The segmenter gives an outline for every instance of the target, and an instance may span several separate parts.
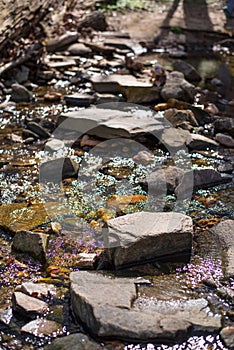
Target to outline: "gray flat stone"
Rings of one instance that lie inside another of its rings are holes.
[[[91,333],[101,337],[114,337],[119,339],[132,340],[136,341],[141,340],[156,340],[163,339],[181,341],[185,339],[189,336],[191,329],[197,332],[201,330],[211,332],[221,329],[221,320],[220,316],[214,317],[208,306],[208,302],[204,299],[188,300],[184,301],[154,302],[150,298],[148,306],[143,308],[139,306],[133,279],[113,278],[101,274],[85,272],[72,272],[70,276],[71,282],[71,302],[73,311],[75,315],[88,329]]]
[[[71,45],[70,45],[67,50],[71,55],[73,55],[84,56],[89,54],[93,51],[88,47],[86,46],[82,43],[75,43]]]
[[[18,312],[22,314],[26,314],[30,315],[37,314],[44,314],[48,309],[48,304],[43,301],[27,295],[21,292],[14,292],[12,296],[13,310]]]
[[[234,275],[234,220],[224,220],[219,223],[211,228],[210,230],[211,232],[218,241],[221,246],[222,252],[223,252],[222,257],[222,261],[223,271],[226,277],[233,277]]]
[[[21,333],[25,333],[30,334],[39,338],[43,338],[47,336],[51,337],[55,337],[63,334],[62,326],[56,322],[45,319],[39,318],[28,323],[24,326],[21,329]]]
[[[106,221],[107,227],[104,231],[104,244],[107,250],[108,257],[111,263],[117,268],[128,264],[143,263],[150,259],[160,258],[191,251],[193,231],[193,224],[191,218],[183,214],[171,212],[154,213],[148,212],[141,212],[130,214]]]
[[[21,284],[23,285],[17,286],[16,291],[18,291],[33,297],[39,298],[41,299],[42,298],[49,297],[55,294],[56,294],[56,288],[55,286],[51,284],[41,283],[26,282],[24,283]]]
[[[77,93],[70,95],[66,95],[64,96],[64,100],[65,100],[67,104],[75,106],[84,107],[88,107],[93,103],[95,102],[95,97],[91,95],[88,94]]]

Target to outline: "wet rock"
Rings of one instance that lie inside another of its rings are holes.
[[[79,165],[76,163],[71,159],[67,157],[63,158],[59,158],[52,160],[47,161],[40,164],[40,180],[41,182],[45,182],[50,181],[56,183],[60,183],[63,179],[76,177],[78,173]]]
[[[162,339],[182,341],[186,338],[192,329],[195,331],[206,331],[211,332],[219,330],[221,326],[220,317],[209,314],[210,309],[206,300],[202,299],[179,301],[172,301],[156,303],[150,302],[143,308],[142,303],[138,302],[134,279],[120,278],[112,278],[100,274],[85,272],[74,272],[70,274],[71,284],[71,302],[73,311],[76,317],[94,334],[101,337],[115,337],[126,340],[151,340]]]
[[[179,72],[175,71],[167,75],[168,76],[166,82],[163,87],[161,91],[161,95],[164,100],[167,101],[167,100],[172,98],[185,101],[188,102],[192,102],[196,93],[196,91],[195,87],[184,79],[184,75]]]
[[[57,152],[59,150],[63,149],[65,146],[64,142],[62,140],[56,139],[51,139],[47,141],[45,145],[45,149],[43,150],[50,152]]]
[[[61,114],[58,121],[61,127],[66,128],[66,130],[76,130],[89,135],[99,137],[105,139],[110,139],[118,137],[122,137],[126,138],[133,137],[147,133],[151,133],[157,137],[165,128],[165,121],[161,114],[145,109],[123,109],[121,105],[117,105],[116,109],[114,104],[113,109],[109,108],[104,108],[101,106],[94,107],[78,111],[70,112]],[[60,124],[64,122],[63,126]]]
[[[100,350],[104,348],[97,343],[96,343],[90,339],[85,335],[80,333],[75,333],[77,334],[72,334],[62,338],[56,339],[50,344],[46,346],[45,345],[45,350],[96,350]]]
[[[34,133],[35,134],[42,138],[46,138],[45,139],[50,137],[50,133],[44,128],[39,124],[35,122],[28,122],[27,125],[28,129]]]
[[[63,334],[63,330],[61,325],[53,321],[48,320],[40,318],[37,319],[32,321],[31,321],[21,328],[21,333],[25,333],[30,334],[39,338],[43,338],[47,336],[51,337],[55,337]]]
[[[104,31],[107,29],[108,25],[106,21],[105,15],[104,12],[100,11],[93,11],[93,12],[87,15],[81,22],[78,27],[78,30],[81,30],[81,28],[86,27],[90,27],[97,31]]]
[[[31,316],[36,314],[43,315],[48,309],[48,304],[43,301],[37,299],[33,297],[31,297],[21,292],[14,292],[12,296],[12,298],[13,310],[17,312],[22,314]]]
[[[218,132],[225,133],[229,134],[230,136],[234,137],[234,118],[226,118],[219,119],[214,122],[215,131],[218,133]]]
[[[15,83],[16,84],[12,84],[11,88],[12,88],[11,100],[15,102],[28,102],[31,100],[32,96],[31,92],[25,87],[22,85]]]
[[[224,220],[219,223],[211,228],[210,231],[217,240],[221,247],[223,253],[222,256],[223,267],[223,271],[226,277],[233,277],[234,275],[234,239],[233,241],[234,233],[234,220]]]
[[[217,149],[218,145],[219,144],[215,141],[205,136],[198,134],[190,134],[190,137],[188,138],[186,143],[189,148],[193,150],[202,150],[211,149],[213,150]]]
[[[16,291],[21,292],[32,297],[41,299],[45,298],[50,297],[55,294],[56,294],[56,288],[54,285],[50,284],[41,283],[25,282],[26,283],[22,283],[22,285],[16,287]]]
[[[164,117],[175,127],[180,127],[184,129],[191,129],[191,126],[197,127],[199,126],[193,113],[191,110],[181,110],[173,109],[169,109],[164,112]]]
[[[64,100],[65,100],[67,104],[74,106],[83,107],[88,107],[95,102],[95,97],[91,95],[88,94],[76,93],[71,95],[66,95],[64,96]]]
[[[233,349],[234,347],[234,327],[232,326],[228,326],[230,327],[226,327],[221,330],[220,335],[225,344],[229,349]]]
[[[17,231],[13,239],[12,245],[12,249],[19,252],[26,253],[27,253],[39,260],[43,263],[46,261],[46,249],[48,237],[48,235],[43,233],[38,232],[24,231]]]
[[[129,264],[142,263],[148,260],[170,256],[182,253],[190,253],[191,249],[193,230],[192,219],[185,215],[177,213],[159,213],[142,212],[138,213],[130,214],[107,221],[107,226],[104,230],[104,242],[109,260],[116,268]]]
[[[67,50],[71,55],[78,56],[85,56],[89,55],[92,51],[89,47],[86,46],[82,43],[76,43],[71,45],[70,45]]]
[[[203,188],[207,188],[232,181],[232,177],[231,175],[221,174],[217,171],[211,168],[199,168],[201,169],[197,169],[186,171],[184,172],[179,179],[179,183],[175,190],[175,194],[180,198],[187,198],[187,196],[191,194],[191,186],[193,189],[193,191]]]
[[[228,147],[234,147],[234,138],[228,135],[222,134],[223,133],[220,133],[216,134],[215,138],[217,142],[218,142],[222,145]]]
[[[57,38],[56,38],[49,40],[46,46],[47,51],[55,51],[62,48],[67,45],[68,45],[77,41],[78,37],[78,32],[74,31],[72,32],[68,32]]]
[[[197,82],[201,81],[201,76],[193,66],[185,61],[181,60],[175,60],[173,64],[174,71],[175,70],[183,73],[186,80],[187,80],[190,82]]]

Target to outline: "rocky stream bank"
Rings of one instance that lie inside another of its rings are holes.
[[[78,7],[71,12],[64,6],[63,23],[56,27],[57,34],[45,36],[36,51],[27,51],[27,39],[19,41],[23,56],[9,60],[10,53],[3,52],[0,68],[0,194],[0,268],[1,272],[0,307],[0,349],[43,349],[47,350],[118,349],[232,349],[234,345],[234,215],[233,208],[234,188],[233,183],[234,145],[233,42],[220,32],[197,55],[179,41],[164,47],[160,41],[138,42],[128,33],[111,28],[111,17],[93,7]]]

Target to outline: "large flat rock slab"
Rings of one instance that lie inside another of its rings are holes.
[[[62,113],[59,118],[60,127],[58,128],[63,129],[76,131],[80,135],[84,133],[106,139],[110,139],[120,137],[128,138],[133,137],[147,133],[150,133],[159,138],[164,129],[171,126],[164,119],[161,113],[157,113],[143,108],[138,108],[135,106],[130,108],[117,103],[118,104],[113,104],[113,107],[109,106],[105,107],[94,107],[82,110],[65,113]]]
[[[100,337],[113,337],[119,339],[138,341],[141,340],[163,340],[161,339],[181,341],[186,339],[190,334],[191,330],[199,332],[200,330],[210,332],[218,331],[221,327],[221,320],[220,316],[214,317],[208,306],[208,302],[204,299],[163,302],[153,304],[149,298],[149,303],[142,307],[142,302],[137,300],[137,294],[134,279],[122,278],[113,278],[97,273],[84,272],[72,272],[70,276],[71,284],[71,302],[73,311],[77,319],[83,323],[91,333]]]
[[[172,212],[160,212],[156,213],[146,212],[140,212],[138,213],[130,214],[107,221],[107,226],[104,230],[104,242],[108,257],[111,263],[117,268],[126,265],[139,263],[143,263],[148,260],[171,256],[191,252],[193,231],[193,224],[191,218],[183,214]]]

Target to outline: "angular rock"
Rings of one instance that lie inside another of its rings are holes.
[[[154,160],[155,159],[153,154],[147,151],[141,151],[139,152],[134,156],[132,158],[133,161],[139,164],[146,165],[147,165],[153,162]]]
[[[174,193],[176,187],[178,186],[180,179],[184,172],[181,168],[174,166],[169,166],[167,167],[162,167],[152,172],[147,176],[145,180],[142,181],[142,184],[144,187],[148,187],[148,192],[152,192],[158,195],[163,194],[165,195]]]
[[[93,51],[88,47],[86,46],[82,43],[76,43],[71,45],[70,45],[67,50],[71,55],[78,56],[84,56],[88,55]]]
[[[105,15],[104,12],[100,11],[93,11],[84,18],[79,25],[78,28],[80,30],[84,27],[90,27],[97,31],[104,31],[107,29],[108,25],[106,21]]]
[[[48,235],[43,233],[38,232],[24,231],[17,231],[13,239],[12,245],[12,249],[23,253],[27,253],[39,260],[43,263],[46,261],[46,249],[48,237]]]
[[[77,93],[70,95],[66,95],[64,96],[64,100],[65,100],[67,104],[74,106],[84,107],[88,107],[93,103],[95,102],[95,97],[91,95],[88,94]]]
[[[41,299],[52,296],[52,295],[56,294],[56,288],[54,285],[50,284],[40,283],[26,282],[19,286],[17,286],[16,291],[21,292],[32,297]]]
[[[51,337],[55,337],[63,334],[63,330],[61,325],[53,321],[48,320],[46,319],[38,318],[38,319],[31,321],[21,328],[21,333],[25,333],[30,334],[39,338],[43,338],[48,336]]]
[[[234,347],[234,328],[233,326],[229,326],[222,329],[220,333],[220,337],[221,337],[225,344],[229,349],[233,349]]]
[[[58,61],[52,61],[48,62],[48,66],[51,68],[54,68],[59,70],[64,71],[64,70],[74,66],[76,66],[76,61],[72,59],[64,59],[66,60]]]
[[[181,341],[186,339],[189,335],[191,330],[212,332],[217,331],[221,328],[221,320],[220,316],[209,315],[209,311],[208,302],[204,299],[164,302],[152,304],[149,299],[149,307],[145,307],[139,306],[144,304],[138,303],[136,289],[134,283],[134,279],[120,278],[112,278],[100,274],[85,272],[74,272],[70,274],[71,284],[71,298],[72,308],[76,318],[82,322],[88,329],[92,333],[100,337],[113,337],[126,340],[157,340],[161,339]]]
[[[164,128],[163,132],[160,138],[160,142],[170,153],[175,149],[183,149],[187,143],[190,137],[190,132],[187,130],[179,129],[181,128],[176,129],[172,127],[167,127],[169,128]]]
[[[37,123],[35,122],[31,122],[27,123],[27,125],[28,129],[32,131],[32,132],[36,134],[40,137],[45,139],[50,137],[50,133],[43,127]]]
[[[234,147],[234,138],[228,135],[222,134],[223,133],[218,133],[217,135],[216,133],[215,140],[217,141],[222,145],[228,147],[232,147],[230,148]]]
[[[217,149],[218,145],[219,144],[215,141],[205,136],[198,134],[190,134],[190,136],[187,141],[186,143],[189,148],[193,150],[198,150],[215,149],[213,150]]]
[[[78,38],[78,32],[74,31],[75,32],[68,32],[57,38],[56,38],[49,40],[46,46],[47,51],[55,51],[63,47],[72,43],[76,42]]]
[[[110,139],[120,137],[128,138],[133,137],[147,133],[152,133],[155,137],[160,136],[162,132],[167,126],[165,121],[161,114],[143,108],[125,109],[118,105],[113,104],[113,109],[111,109],[112,105],[108,108],[98,107],[99,106],[77,111],[60,114],[59,120],[60,128],[63,128],[67,130],[78,130],[80,135],[85,133],[89,135],[99,137],[105,139]],[[60,124],[64,121],[63,125]]]
[[[184,79],[184,75],[180,72],[174,71],[168,75],[166,82],[161,91],[161,95],[165,101],[172,98],[185,101],[188,102],[193,102],[194,97],[196,93],[196,91],[195,87]]]
[[[191,195],[191,186],[193,187],[193,191],[203,188],[207,188],[225,183],[232,181],[232,175],[221,174],[217,171],[211,168],[201,168],[199,169],[190,170],[184,172],[179,179],[178,185],[175,189],[175,194],[180,198],[187,198],[188,194]]]
[[[10,307],[6,307],[8,308],[0,308],[0,322],[6,325],[9,325],[13,316],[12,312],[12,308]]]
[[[55,139],[51,139],[47,141],[45,145],[45,149],[43,150],[50,152],[57,152],[59,150],[63,149],[65,146],[64,142],[61,140],[57,139],[53,138]]]
[[[94,102],[97,104],[107,103],[118,102],[120,101],[120,97],[113,94],[104,94],[96,93],[95,96],[96,101]]]
[[[183,60],[176,60],[173,62],[173,66],[174,70],[181,72],[184,74],[185,79],[189,81],[190,82],[198,82],[202,79],[200,75],[194,67],[190,64]]]
[[[76,163],[71,159],[67,157],[63,158],[59,158],[52,160],[50,160],[40,164],[40,181],[44,183],[48,181],[56,183],[60,183],[63,179],[76,177],[78,173],[79,165]]]
[[[15,102],[28,102],[31,100],[32,96],[31,92],[25,87],[22,85],[15,83],[16,84],[12,84],[11,88],[12,88],[11,100]]]
[[[104,243],[109,261],[117,268],[127,265],[132,265],[138,263],[144,263],[149,260],[164,258],[171,258],[171,256],[185,253],[190,255],[192,244],[193,228],[192,219],[185,215],[173,212],[163,213],[140,212],[138,213],[130,214],[107,221],[107,226],[103,233]]]
[[[56,339],[50,344],[45,346],[45,350],[100,350],[104,348],[97,343],[96,343],[90,339],[84,334],[80,333],[77,333]]]
[[[78,254],[77,255],[77,265],[76,265],[78,268],[93,269],[97,259],[97,254],[93,253],[80,253]]]
[[[221,247],[222,251],[222,253],[223,271],[226,277],[233,277],[234,275],[234,220],[224,220],[219,223],[211,228],[210,231],[218,241]]]
[[[44,314],[48,309],[48,304],[43,301],[37,299],[33,297],[31,297],[21,292],[14,292],[12,296],[12,298],[13,310],[22,314],[29,315],[39,314],[40,315]]]
[[[173,108],[166,110],[164,113],[164,117],[175,127],[180,127],[184,129],[189,129],[189,125],[190,126],[198,127],[199,126],[194,115],[192,111],[188,109],[189,110],[178,110],[174,108]]]

